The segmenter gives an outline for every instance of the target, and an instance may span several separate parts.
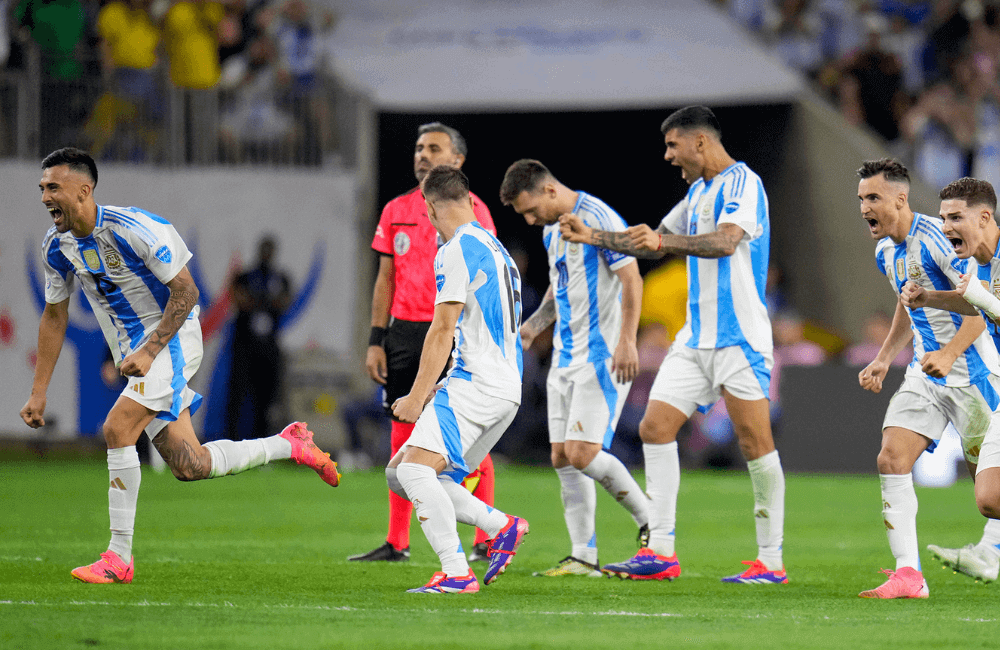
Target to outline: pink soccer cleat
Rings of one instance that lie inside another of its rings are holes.
[[[427,584],[421,587],[407,590],[410,593],[427,593],[431,594],[452,593],[478,593],[480,589],[478,581],[471,568],[466,576],[454,576],[450,577],[441,571],[435,573]]]
[[[90,565],[78,567],[71,572],[72,577],[83,582],[104,584],[111,583],[131,583],[134,575],[134,558],[130,558],[130,562],[126,564],[115,552],[109,550],[100,554],[100,560]]]
[[[929,594],[928,586],[921,573],[912,567],[903,567],[895,571],[882,569],[881,571],[889,576],[888,580],[880,586],[874,589],[861,592],[858,597],[865,598],[892,599],[899,598],[928,598]]]
[[[757,559],[750,561],[744,561],[741,563],[750,567],[742,573],[731,576],[721,578],[721,582],[744,584],[787,584],[788,580],[784,567],[776,571],[769,570],[764,563]]]
[[[337,471],[337,464],[331,459],[329,454],[322,451],[313,441],[313,433],[307,429],[306,423],[300,422],[293,422],[284,429],[279,435],[289,441],[292,447],[291,457],[299,464],[304,464],[316,471],[325,482],[334,487],[338,487],[341,476]]]

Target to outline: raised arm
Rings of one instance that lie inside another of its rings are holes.
[[[27,425],[33,428],[44,426],[44,413],[46,405],[46,393],[64,341],[69,319],[68,310],[69,298],[58,303],[46,303],[39,323],[37,356],[31,393],[27,402],[20,412],[21,417]]]
[[[627,254],[638,258],[657,259],[669,254],[688,255],[707,258],[717,258],[731,256],[746,233],[741,227],[732,223],[723,223],[716,232],[699,235],[676,235],[668,233],[662,225],[655,230],[644,224],[633,226],[624,231],[609,231],[597,230],[586,226],[577,215],[565,214],[560,217],[560,232],[564,240],[593,245]]]
[[[402,422],[416,422],[426,403],[433,392],[434,387],[451,354],[456,325],[465,305],[458,302],[444,302],[436,305],[433,319],[426,335],[421,354],[418,372],[410,391],[406,396],[400,398],[392,405],[393,413]]]
[[[170,291],[169,297],[161,319],[156,329],[145,343],[138,349],[123,359],[119,369],[124,376],[145,376],[157,354],[164,348],[183,325],[192,310],[198,302],[199,291],[186,265],[167,285]]]
[[[612,360],[612,369],[616,374],[619,383],[626,383],[633,380],[638,372],[638,357],[636,341],[639,320],[641,309],[643,284],[638,269],[638,265],[634,261],[614,271],[622,283],[622,320],[618,343]]]
[[[540,304],[532,315],[522,323],[519,332],[522,339],[522,345],[524,349],[530,348],[536,337],[554,324],[556,320],[556,310],[553,287],[550,284]]]

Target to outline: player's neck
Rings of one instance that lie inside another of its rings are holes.
[[[97,208],[96,203],[90,202],[88,205],[84,205],[78,218],[74,220],[74,224],[70,231],[73,236],[77,238],[83,238],[88,236],[92,233],[96,226]]]
[[[702,176],[706,182],[710,181],[716,176],[735,164],[736,160],[729,155],[721,145],[706,154],[705,164],[702,172]]]
[[[444,240],[448,241],[453,238],[457,229],[464,225],[476,221],[475,214],[472,210],[458,209],[451,210],[445,209],[439,219],[438,230]]]
[[[900,210],[894,231],[888,235],[896,244],[903,242],[911,229],[915,216],[914,212],[907,205]]]
[[[995,225],[987,231],[983,242],[974,252],[973,256],[980,265],[988,264],[992,260],[1000,242],[1000,229]]]

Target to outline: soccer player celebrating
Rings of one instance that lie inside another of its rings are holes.
[[[679,430],[696,409],[706,410],[723,397],[748,466],[753,487],[758,555],[742,573],[722,578],[724,582],[752,584],[788,583],[782,559],[785,481],[771,433],[768,396],[772,359],[772,332],[764,301],[770,230],[767,197],[759,177],[743,163],[735,161],[721,144],[721,129],[713,112],[705,106],[689,106],[672,113],[661,126],[666,148],[665,161],[681,168],[683,178],[691,185],[686,197],[669,212],[655,231],[646,225],[633,226],[622,232],[592,229],[577,215],[560,216],[560,231],[566,241],[593,245],[644,258],[660,258],[667,254],[687,255],[688,299],[687,320],[659,369],[640,428],[646,467],[646,491],[649,496],[649,544],[628,561],[604,566],[604,571],[631,579],[672,579],[681,574],[675,547],[676,505],[680,476],[676,438]]]
[[[488,453],[514,418],[521,400],[522,348],[518,330],[520,323],[520,275],[510,256],[497,239],[477,222],[467,177],[457,168],[442,165],[429,170],[421,185],[429,220],[445,242],[434,260],[437,288],[434,315],[423,344],[418,371],[409,393],[394,401],[393,414],[402,422],[416,422],[411,435],[386,468],[387,482],[392,490],[413,503],[423,531],[441,561],[442,569],[426,585],[409,591],[416,593],[469,593],[479,591],[479,584],[462,550],[455,521],[475,525],[489,534],[489,565],[483,579],[488,585],[507,568],[529,527],[526,520],[504,514],[475,497],[459,483]],[[453,362],[442,384],[435,386],[454,345]]]
[[[552,462],[560,479],[565,521],[570,535],[571,553],[556,566],[536,575],[549,576],[583,575],[600,578],[595,527],[596,499],[595,480],[629,512],[640,529],[640,545],[648,531],[647,498],[620,460],[608,453],[617,423],[638,366],[636,338],[642,295],[642,281],[635,258],[587,244],[567,244],[558,234],[558,219],[564,213],[576,213],[586,224],[623,232],[627,227],[623,219],[603,201],[587,193],[574,191],[558,181],[540,161],[523,159],[509,166],[500,189],[500,200],[523,216],[529,225],[542,226],[550,267],[550,285],[539,308],[520,328],[522,344],[529,348],[537,335],[555,323],[554,358],[547,382],[548,422]]]
[[[374,381],[384,386],[383,406],[392,417],[391,405],[409,389],[418,371],[421,346],[434,313],[435,281],[433,263],[439,244],[437,232],[429,220],[419,188],[415,188],[385,204],[371,247],[379,254],[379,266],[373,291],[371,333],[366,356],[366,368]],[[414,172],[419,184],[433,166],[444,164],[460,169],[467,155],[467,143],[456,129],[437,122],[420,126],[414,152]],[[348,557],[352,561],[409,561],[409,538],[412,503],[389,491],[389,526],[385,543],[368,552]],[[495,480],[492,460],[488,454],[466,479],[465,485],[490,506],[493,502]],[[413,424],[400,421],[393,416],[390,441],[392,454],[396,454],[412,432]],[[477,219],[492,235],[496,233],[489,210],[478,197],[470,193]],[[470,561],[486,561],[486,533],[477,529]]]
[[[959,260],[941,228],[941,221],[913,211],[908,204],[909,178],[907,168],[894,159],[867,160],[858,171],[860,211],[876,244],[877,267],[889,279],[899,298],[890,330],[876,358],[858,374],[861,387],[879,393],[891,362],[912,337],[914,354],[902,384],[890,402],[882,427],[882,443],[877,462],[880,478],[884,520],[890,548],[896,560],[896,570],[884,570],[889,579],[879,587],[859,593],[860,598],[926,598],[930,592],[921,571],[916,528],[917,501],[911,471],[916,459],[926,450],[932,450],[950,422],[960,434],[967,462],[974,468],[991,415],[1000,403],[1000,395],[994,385],[997,368],[997,351],[985,333],[985,324],[980,316],[957,317],[938,309],[908,306],[902,294],[908,281],[920,287],[947,290],[958,284],[967,263]]]
[[[202,353],[201,329],[198,319],[198,290],[186,265],[192,255],[172,225],[160,217],[140,209],[97,205],[93,194],[98,178],[96,163],[85,151],[66,147],[52,153],[42,161],[41,198],[54,223],[44,238],[42,256],[46,279],[45,306],[39,326],[37,361],[30,398],[21,411],[21,418],[32,428],[43,426],[47,389],[64,340],[68,319],[68,305],[75,283],[79,282],[99,322],[121,374],[129,380],[101,428],[108,448],[110,545],[97,562],[72,570],[73,578],[90,583],[130,583],[133,578],[132,538],[141,474],[135,443],[144,430],[178,479],[186,481],[226,476],[279,459],[291,458],[312,468],[332,487],[339,483],[336,464],[313,443],[312,436],[303,423],[292,423],[277,436],[238,442],[220,440],[201,445],[192,427],[191,416],[203,399],[186,384],[201,365]]]
[[[971,178],[962,178],[951,183],[940,191],[942,230],[960,259],[974,258],[976,265],[969,263],[955,291],[928,290],[916,283],[908,282],[901,293],[901,300],[911,309],[930,307],[972,315],[982,312],[995,345],[1000,350],[1000,330],[997,326],[997,319],[1000,315],[1000,304],[994,295],[1000,285],[1000,231],[994,218],[997,201],[995,191],[989,182]],[[1000,415],[994,413],[982,445],[977,466],[969,468],[975,477],[975,492],[977,504],[983,515],[989,517],[980,542],[960,548],[944,548],[932,544],[927,547],[933,555],[956,571],[985,582],[996,580],[1000,571],[1000,489]]]

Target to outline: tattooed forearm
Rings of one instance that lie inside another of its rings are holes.
[[[631,238],[629,232],[619,231],[604,231],[596,229],[592,231],[591,238],[592,244],[599,247],[623,253],[634,257],[650,259],[655,259],[663,256],[663,251],[650,250],[636,247]]]
[[[542,303],[534,313],[521,325],[521,332],[523,336],[533,338],[552,325],[556,319],[556,306],[550,289]]]
[[[191,287],[171,288],[170,296],[164,310],[163,316],[157,328],[144,346],[154,356],[160,352],[183,325],[191,311],[197,303],[199,295],[197,288],[192,285]]]
[[[719,231],[708,234],[690,236],[674,235],[662,235],[662,250],[668,253],[694,256],[705,258],[717,258],[730,256],[734,252],[736,243],[727,232]]]

